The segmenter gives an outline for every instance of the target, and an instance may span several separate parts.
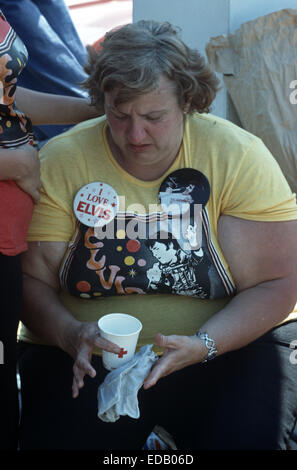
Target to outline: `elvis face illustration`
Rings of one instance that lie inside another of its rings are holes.
[[[154,256],[159,262],[161,264],[177,263],[177,251],[175,246],[174,245],[173,241],[167,241],[155,240],[150,240],[150,243],[146,243]]]

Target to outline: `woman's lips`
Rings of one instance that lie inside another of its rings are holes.
[[[140,152],[144,151],[150,147],[150,144],[146,144],[136,145],[129,143],[129,146],[132,151],[136,152]]]

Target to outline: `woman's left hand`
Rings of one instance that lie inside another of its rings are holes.
[[[160,358],[154,365],[144,382],[143,387],[144,389],[148,389],[157,383],[159,379],[185,367],[202,361],[207,351],[197,336],[183,336],[175,335],[165,336],[159,333],[155,337],[155,344],[164,348],[163,354]]]

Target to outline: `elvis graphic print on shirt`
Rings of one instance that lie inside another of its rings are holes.
[[[70,247],[61,269],[60,276],[62,287],[72,295],[92,299],[97,299],[103,296],[164,293],[189,296],[204,299],[222,298],[234,294],[234,287],[212,243],[208,216],[206,207],[210,192],[208,179],[199,171],[187,168],[172,173],[161,185],[159,194],[161,211],[147,214],[139,214],[131,212],[118,211],[112,222],[97,230],[78,221],[76,237]]]

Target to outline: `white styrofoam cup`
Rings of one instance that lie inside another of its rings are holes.
[[[142,328],[141,322],[136,318],[130,315],[122,313],[112,313],[101,317],[98,321],[98,326],[102,337],[116,344],[121,348],[121,354],[116,354],[102,350],[102,358],[104,367],[108,370],[112,370],[128,362],[134,355],[139,335]]]

